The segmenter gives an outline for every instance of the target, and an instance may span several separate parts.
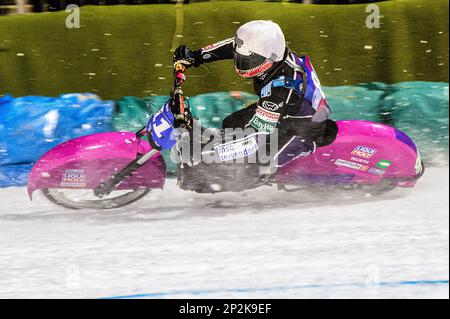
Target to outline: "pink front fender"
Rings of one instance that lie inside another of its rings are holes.
[[[34,190],[45,188],[71,188],[92,189],[98,186],[100,182],[105,181],[115,172],[119,171],[136,158],[137,153],[143,154],[152,149],[147,142],[137,138],[133,132],[106,132],[79,137],[58,145],[43,155],[35,164],[29,176],[27,190],[31,200]],[[163,188],[166,175],[166,168],[162,156],[158,153],[119,185],[116,189],[159,188]]]

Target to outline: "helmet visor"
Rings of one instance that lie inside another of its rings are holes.
[[[258,76],[260,75],[272,67],[273,63],[264,57],[259,55],[255,53],[251,53],[247,55],[246,54],[242,54],[235,50],[234,53],[234,57],[235,67],[236,71],[240,76],[248,78]],[[238,50],[242,52],[242,49]]]
[[[234,55],[234,59],[236,68],[240,70],[249,70],[255,68],[259,66],[265,62],[266,58],[255,53],[251,53],[248,55],[242,54],[235,50]],[[241,50],[238,51],[242,51],[242,48]]]

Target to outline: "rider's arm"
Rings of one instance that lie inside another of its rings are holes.
[[[201,64],[220,60],[229,59],[233,59],[233,45],[235,39],[231,38],[226,39],[199,49],[193,52],[195,60],[197,65],[201,65]]]
[[[225,40],[215,43],[199,49],[195,51],[191,51],[186,45],[182,45],[176,49],[174,55],[173,62],[180,62],[188,67],[192,65],[197,67],[204,63],[233,58],[233,47],[234,39],[230,38]]]
[[[300,57],[300,62],[303,69],[308,74],[304,82],[306,83],[304,93],[304,99],[310,101],[310,110],[315,110],[311,120],[314,122],[319,123],[326,120],[330,116],[331,110],[329,106],[317,74],[314,69],[311,61],[308,55]]]

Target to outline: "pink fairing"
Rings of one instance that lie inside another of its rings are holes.
[[[119,171],[136,158],[137,154],[147,153],[151,148],[148,143],[137,138],[133,132],[108,132],[89,135],[70,140],[55,147],[42,156],[35,164],[29,176],[27,188],[30,198],[35,190],[45,188],[73,188],[94,189],[103,181],[108,180],[112,173]],[[116,189],[163,188],[166,175],[166,167],[162,157],[159,153],[122,182]]]
[[[338,133],[336,140],[330,145],[317,148],[316,152],[309,156],[297,159],[280,168],[277,174],[277,180],[284,184],[301,184],[306,181],[330,184],[376,184],[383,180],[391,181],[399,186],[413,187],[423,168],[417,148],[413,141],[402,132],[390,126],[366,121],[350,120],[348,121],[337,121]],[[356,156],[354,150],[360,146],[368,148],[370,152],[363,152]],[[379,163],[389,164],[384,166]],[[370,151],[376,151],[371,155]]]

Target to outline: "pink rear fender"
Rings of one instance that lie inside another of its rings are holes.
[[[73,188],[92,189],[98,186],[102,181],[106,181],[113,173],[119,171],[136,158],[137,154],[143,154],[151,150],[151,146],[147,142],[137,138],[133,132],[106,132],[79,137],[58,145],[46,153],[35,163],[29,176],[27,188],[30,198],[35,190],[45,188]],[[166,167],[163,157],[158,153],[119,185],[116,189],[163,188],[166,176]]]
[[[287,183],[294,183],[307,176],[312,179],[326,176],[330,182],[345,183],[376,184],[383,180],[390,180],[395,182],[400,186],[414,186],[416,179],[420,176],[422,169],[420,155],[414,142],[403,132],[390,126],[374,122],[358,120],[350,120],[346,121],[337,121],[338,135],[332,144],[318,148],[315,153],[310,156],[298,159],[281,168],[277,177],[280,182]]]

